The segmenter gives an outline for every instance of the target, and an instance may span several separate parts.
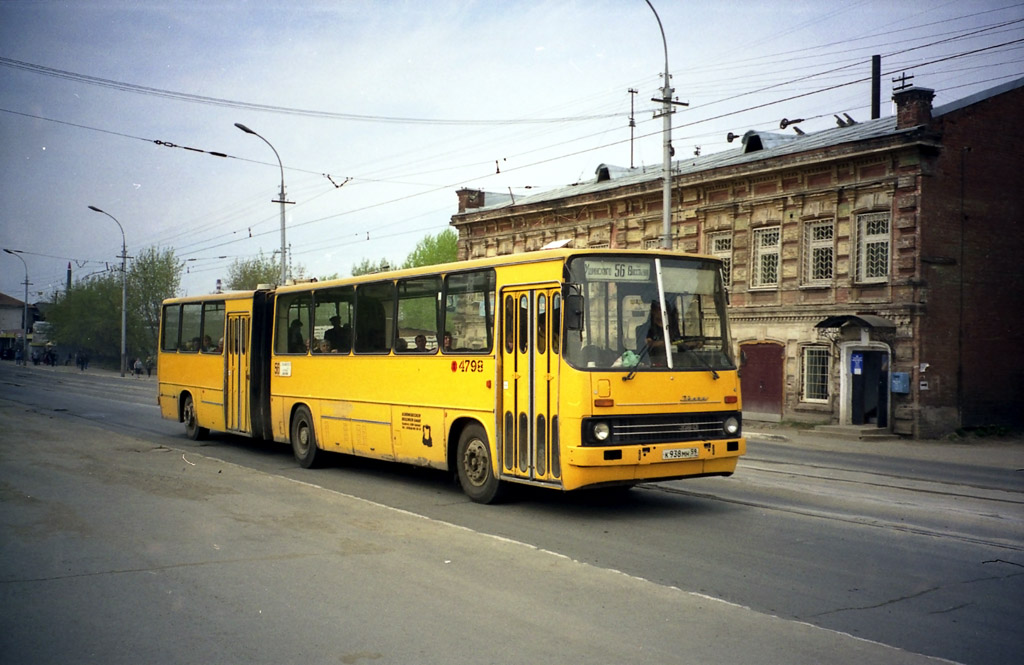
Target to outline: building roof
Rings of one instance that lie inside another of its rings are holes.
[[[782,134],[775,132],[748,131],[742,138],[742,146],[720,152],[677,160],[672,163],[673,175],[683,175],[704,172],[720,168],[758,162],[771,158],[818,150],[839,145],[904,134],[913,131],[916,127],[897,129],[897,116],[890,116],[804,134]],[[498,210],[511,207],[540,203],[646,183],[661,179],[663,170],[661,166],[630,168],[601,164],[596,170],[594,179],[572,184],[535,194],[467,210],[465,214]],[[1024,77],[933,109],[931,117],[935,118],[1020,87],[1024,87]],[[761,149],[750,147],[759,144]]]
[[[24,308],[24,302],[8,295],[0,292],[0,307],[13,307]]]

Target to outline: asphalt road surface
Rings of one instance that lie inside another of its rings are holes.
[[[285,446],[216,433],[203,443],[186,440],[181,424],[161,420],[155,404],[155,380],[3,364],[0,373],[0,663],[508,663],[1017,663],[1024,645],[1024,446],[1017,442],[851,444],[806,436],[782,442],[754,436],[734,477],[650,484],[626,493],[520,491],[501,506],[471,504],[445,473],[344,457],[320,471],[300,470]]]

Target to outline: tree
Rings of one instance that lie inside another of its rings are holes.
[[[351,272],[352,276],[370,274],[396,268],[404,269],[457,261],[457,252],[458,234],[452,229],[447,229],[435,235],[428,235],[421,239],[413,250],[399,266],[385,259],[381,259],[375,262],[364,258],[360,263],[353,265]]]
[[[65,294],[55,294],[53,305],[47,310],[47,320],[51,324],[50,337],[57,344],[93,357],[108,360],[120,359],[122,281],[119,271],[115,270],[79,280]],[[176,259],[172,250],[149,248],[140,252],[129,268],[127,279],[126,351],[129,357],[149,355],[156,352],[161,301],[175,295],[179,287],[182,267]]]
[[[401,267],[408,268],[426,266],[456,261],[458,237],[456,232],[449,228],[435,235],[428,235],[419,241],[414,249],[408,256]]]
[[[121,280],[118,272],[109,272],[77,281],[64,295],[55,295],[53,304],[47,312],[47,321],[51,324],[49,334],[52,341],[59,345],[93,357],[111,359],[120,357],[120,334]]]
[[[357,276],[385,271],[391,269],[392,265],[387,259],[381,259],[377,262],[370,261],[369,259],[363,259],[359,264],[353,265],[351,272],[352,276]]]
[[[154,248],[147,248],[139,253],[132,264],[128,276],[128,348],[138,355],[153,355],[157,350],[162,300],[175,296],[180,285],[182,266],[171,249],[161,250]]]
[[[235,259],[229,269],[229,273],[225,285],[228,290],[250,290],[255,289],[261,284],[277,284],[280,278],[280,263],[272,256],[266,256],[261,252],[257,257],[246,259]]]
[[[225,283],[225,288],[229,290],[255,290],[259,285],[268,284],[278,285],[280,278],[280,263],[273,255],[267,256],[261,251],[257,257],[246,259],[236,259],[230,267],[228,277]],[[294,266],[291,272],[294,279],[302,279],[305,274],[305,267],[300,264]]]

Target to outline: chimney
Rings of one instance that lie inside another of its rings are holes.
[[[483,191],[463,188],[457,191],[458,201],[459,199],[458,212],[463,213],[470,209],[480,208],[484,206],[484,201],[485,197]]]
[[[932,118],[932,101],[936,93],[932,89],[916,87],[910,87],[897,91],[892,95],[897,107],[897,129],[905,129],[930,123]]]

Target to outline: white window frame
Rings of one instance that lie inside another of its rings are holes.
[[[782,233],[781,225],[753,229],[752,255],[751,288],[765,289],[778,288],[781,280],[781,255]],[[775,277],[774,281],[763,281],[763,270],[767,261],[774,261],[774,267]],[[767,246],[764,241],[765,237],[775,233],[776,243]]]
[[[876,283],[887,283],[890,278],[892,257],[891,216],[889,212],[865,213],[857,216],[857,245],[856,282],[865,284]],[[868,255],[870,250],[883,247],[885,251],[885,270],[883,275],[868,275]],[[886,221],[886,230],[881,233],[868,233],[868,225],[882,220]]]
[[[816,221],[807,223],[804,228],[804,249],[805,253],[804,268],[804,285],[811,286],[831,286],[835,272],[835,224],[833,219]],[[828,276],[815,276],[818,259],[823,257],[823,253],[827,253],[828,269]],[[826,229],[828,230],[827,238],[820,238],[820,232]]]
[[[723,283],[725,287],[731,287],[733,246],[733,236],[732,232],[717,232],[713,233],[708,233],[706,237],[706,253],[722,260],[722,271]]]
[[[831,354],[829,347],[817,345],[810,345],[802,347],[801,360],[802,367],[801,378],[802,385],[801,394],[801,401],[809,403],[824,404],[829,403],[830,396]],[[813,387],[815,397],[810,397]],[[822,368],[822,359],[824,363]]]

